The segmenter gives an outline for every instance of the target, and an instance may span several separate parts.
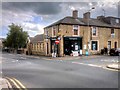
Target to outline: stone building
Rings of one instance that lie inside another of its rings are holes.
[[[99,16],[96,18],[91,18],[90,16],[90,12],[85,13],[83,14],[83,18],[79,18],[78,15],[78,11],[76,10],[74,10],[72,16],[68,16],[48,26],[44,28],[44,47],[45,55],[46,55],[50,56],[54,50],[58,55],[58,56],[71,55],[72,55],[75,53],[81,54],[85,54],[86,52],[86,51],[90,54],[99,54],[101,50],[101,49],[105,48],[105,47],[109,49],[112,48],[120,48],[120,45],[119,46],[118,43],[120,44],[120,22],[120,18],[113,17],[109,17]],[[60,43],[56,45],[55,42],[58,38],[59,42]]]
[[[39,55],[45,55],[44,50],[44,42],[42,41],[44,41],[43,37],[44,39],[43,34],[39,34],[41,35],[36,35],[35,37],[31,37],[29,38],[30,40],[27,47],[28,53],[28,54]]]

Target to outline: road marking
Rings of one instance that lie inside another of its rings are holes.
[[[26,59],[26,57],[21,57],[21,59]]]
[[[11,61],[14,62],[16,61]]]
[[[101,66],[92,64],[88,64],[88,66],[99,67],[103,67]]]
[[[20,89],[20,87],[16,84],[18,83],[14,83],[16,82],[12,79],[8,77],[6,77],[7,79],[11,81],[14,85],[21,90],[23,89]]]
[[[18,80],[14,78],[12,78],[6,77],[7,80],[9,81],[9,80],[20,90],[27,90],[25,86]],[[9,84],[10,84],[10,83],[9,82]]]
[[[17,79],[13,78],[13,80],[17,82],[20,86],[26,90],[27,90],[25,86],[19,81]]]
[[[117,59],[117,61],[113,59],[114,60],[102,60],[100,61],[107,62],[119,62]]]
[[[12,87],[9,81],[6,79],[6,81],[9,89],[10,87],[12,90]]]
[[[76,62],[73,62],[71,63],[78,64],[89,66],[101,68],[112,71],[118,71],[116,72],[120,71],[120,70],[111,69],[104,66],[96,65],[92,64],[88,64]]]

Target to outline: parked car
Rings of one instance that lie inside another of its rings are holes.
[[[120,56],[120,48],[114,49],[116,48],[112,48],[112,50],[111,48],[109,54],[112,56]]]
[[[120,56],[120,48],[117,48],[115,51],[116,55],[119,56]]]

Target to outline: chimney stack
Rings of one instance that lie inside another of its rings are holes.
[[[86,19],[90,19],[90,12],[87,12],[83,14],[83,18]]]
[[[78,18],[78,12],[79,11],[75,10],[73,12],[73,16],[72,14],[73,18],[76,18],[74,19]]]

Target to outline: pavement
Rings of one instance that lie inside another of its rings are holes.
[[[110,64],[106,66],[106,67],[111,69],[120,70],[120,63],[113,63],[115,64]]]
[[[9,90],[10,87],[11,89],[11,86],[6,79],[2,78],[0,78],[0,90],[2,90],[4,87],[5,90]]]

